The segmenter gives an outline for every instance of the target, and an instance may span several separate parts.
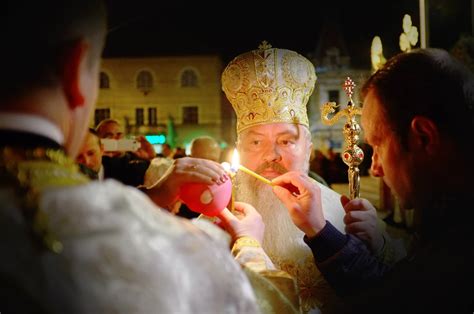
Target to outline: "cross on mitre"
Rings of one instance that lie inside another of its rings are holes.
[[[269,49],[272,48],[271,44],[269,44],[265,39],[258,47],[258,49],[263,50]]]

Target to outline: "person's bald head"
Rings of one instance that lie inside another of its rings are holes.
[[[221,151],[220,147],[217,141],[211,137],[207,136],[202,136],[194,139],[191,144],[191,157],[206,159],[215,161],[219,161],[220,157]]]

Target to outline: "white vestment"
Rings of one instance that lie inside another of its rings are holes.
[[[81,304],[85,313],[113,312],[134,313],[240,313],[257,312],[253,291],[239,265],[229,253],[228,243],[224,242],[219,243],[184,219],[177,218],[158,208],[141,192],[133,188],[124,186],[112,180],[108,180],[103,183],[95,182],[86,185],[69,188],[58,188],[45,192],[40,205],[49,216],[51,229],[63,243],[65,262],[70,265],[71,275],[75,278],[82,300]]]
[[[321,188],[322,202],[322,206],[325,219],[333,225],[341,232],[345,234],[345,225],[343,220],[345,213],[344,208],[343,208],[340,200],[341,196],[340,194],[318,182],[314,182]]]
[[[251,183],[257,181],[237,173],[237,189],[236,200],[251,203],[261,214],[266,227],[263,244],[263,248],[271,259],[277,269],[285,271],[297,280],[303,311],[312,313],[325,312],[332,312],[329,308],[339,301],[335,295],[335,293],[316,267],[311,249],[303,241],[304,233],[293,224],[286,208],[271,191],[271,187],[259,183],[255,186]],[[321,188],[322,207],[325,219],[329,221],[341,232],[345,233],[343,220],[345,213],[340,200],[340,194],[315,181],[313,182]]]
[[[21,114],[2,114],[0,116],[0,131],[20,132],[25,143],[10,142],[6,147],[0,147],[0,249],[2,256],[0,263],[0,312],[101,313],[258,313],[259,309],[252,286],[239,264],[230,253],[228,235],[216,226],[208,224],[204,231],[185,219],[173,216],[158,207],[141,191],[112,180],[88,182],[87,178],[79,173],[73,162],[58,147],[65,140],[59,128],[45,118]],[[57,148],[44,147],[31,151],[23,145],[35,145],[38,136],[58,144]],[[24,134],[31,134],[29,142]],[[4,309],[3,304],[12,305]]]
[[[285,271],[296,278],[299,288],[303,311],[306,313],[337,313],[337,306],[340,301],[335,292],[319,271],[316,266],[312,252],[303,240],[304,234],[301,232],[300,238],[294,240],[294,251],[291,253],[292,259],[280,258],[272,254],[270,256],[276,267]],[[321,187],[322,206],[325,219],[330,222],[340,231],[345,234],[345,225],[343,221],[345,213],[340,200],[341,195],[320,183],[315,181],[314,183]]]
[[[45,285],[53,289],[69,289],[62,294],[72,294],[79,313],[259,313],[253,290],[241,267],[233,258],[229,251],[228,242],[217,240],[188,221],[174,216],[158,208],[140,190],[125,186],[112,179],[71,186],[46,188],[41,195],[38,207],[45,212],[48,222],[48,229],[63,246],[63,251],[58,255],[44,253],[40,262],[30,259],[30,263],[41,264],[47,281]],[[21,278],[21,266],[9,264],[10,272]],[[223,232],[214,226],[208,226],[216,232]],[[57,273],[58,268],[63,269],[62,275]]]

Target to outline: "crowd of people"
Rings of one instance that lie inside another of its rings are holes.
[[[323,178],[328,186],[337,183],[348,183],[347,166],[342,159],[340,153],[336,153],[332,147],[329,147],[326,151],[316,148],[313,149],[310,159],[310,170]],[[364,158],[362,162],[358,167],[360,176],[371,176],[370,171],[372,156],[372,147],[366,143],[361,143],[360,146],[364,153]]]
[[[0,313],[439,313],[472,313],[474,306],[470,284],[473,279],[473,229],[468,218],[473,202],[471,189],[474,167],[470,161],[474,146],[469,134],[474,126],[474,73],[442,49],[418,49],[396,55],[366,81],[362,89],[362,128],[371,151],[370,174],[382,178],[395,194],[403,208],[415,208],[414,238],[408,248],[396,247],[377,216],[375,207],[363,198],[350,199],[330,189],[331,180],[321,168],[310,168],[313,148],[306,107],[317,80],[313,64],[297,52],[265,45],[235,57],[222,72],[222,88],[237,117],[237,146],[241,164],[271,181],[271,185],[239,171],[232,177],[220,163],[220,147],[212,137],[198,137],[192,143],[190,157],[179,151],[173,159],[168,145],[159,155],[144,137],[136,136],[139,147],[132,151],[105,151],[102,139],[122,139],[125,135],[118,120],[104,120],[95,129],[87,129],[97,96],[101,54],[105,43],[107,19],[104,4],[99,0],[27,2],[7,1],[5,17],[0,20],[2,40],[9,44],[0,51],[5,81],[0,87],[0,244],[3,253],[0,265]],[[181,186],[191,182],[207,185],[221,185],[232,179],[234,190],[232,212],[225,207],[214,220],[192,214],[180,200]],[[463,171],[453,171],[453,165],[463,165]]]

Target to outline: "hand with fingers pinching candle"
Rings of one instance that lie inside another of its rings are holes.
[[[383,248],[384,242],[384,237],[382,231],[379,227],[379,220],[374,206],[366,199],[356,198],[358,199],[351,200],[346,196],[342,195],[340,199],[346,213],[344,217],[345,231],[356,236],[360,239],[370,248],[373,253],[378,253]]]
[[[272,180],[273,185],[273,191],[276,195],[285,205],[288,208],[290,216],[294,224],[310,238],[315,236],[326,226],[326,221],[323,213],[321,195],[321,190],[312,180],[307,174],[297,171],[290,171]]]
[[[233,214],[228,209],[224,209],[219,215],[218,217],[221,221],[221,225],[232,237],[234,241],[242,237],[250,237],[256,240],[261,244],[262,244],[265,227],[261,216],[254,207],[249,204],[241,202],[234,202],[235,209]]]

